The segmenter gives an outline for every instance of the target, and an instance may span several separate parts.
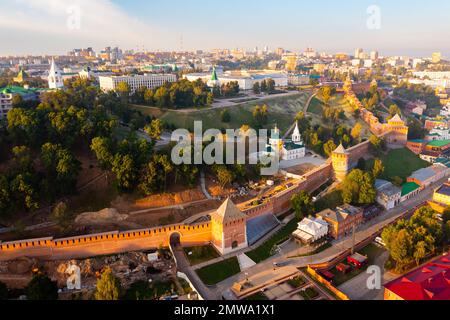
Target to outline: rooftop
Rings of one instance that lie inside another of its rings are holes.
[[[440,187],[440,188],[436,190],[436,193],[441,194],[446,196],[450,196],[450,184],[445,184]]]
[[[419,268],[414,270],[403,276],[385,285],[385,288],[405,300],[450,300],[450,254],[445,255]]]
[[[436,175],[436,171],[434,170],[430,167],[426,168],[423,168],[416,171],[412,174],[410,178],[422,182],[427,180],[431,178]]]
[[[301,149],[305,147],[303,144],[297,144],[293,142],[286,142],[284,145],[285,149],[289,151],[292,150]]]
[[[435,141],[431,141],[426,145],[433,147],[442,147],[446,146],[450,144],[450,140],[433,140]]]
[[[404,184],[402,188],[402,197],[409,194],[414,191],[415,191],[421,187],[416,183],[414,182],[408,182]]]
[[[226,223],[235,221],[248,218],[247,217],[247,216],[239,210],[235,204],[228,198],[211,216],[215,218],[223,223]]]
[[[376,188],[378,192],[390,197],[398,194],[401,193],[401,189],[398,187],[392,184],[391,182],[383,180],[376,180],[375,187]]]

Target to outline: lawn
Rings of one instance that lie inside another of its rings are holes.
[[[202,263],[219,257],[220,256],[216,250],[211,246],[201,246],[199,247],[191,247],[185,248],[183,249],[191,265],[197,265]]]
[[[369,266],[374,264],[376,259],[386,251],[382,248],[381,248],[374,244],[370,244],[357,252],[368,257],[369,259],[367,264],[364,268],[359,269],[352,267],[352,269],[349,273],[345,274],[336,270],[336,268],[331,269],[330,272],[336,276],[333,280],[333,285],[337,287],[364,272],[367,268]],[[348,264],[345,260],[343,263]]]
[[[267,296],[263,293],[262,292],[251,295],[243,300],[250,301],[265,301],[269,300]]]
[[[207,285],[213,285],[218,283],[240,272],[239,260],[235,257],[229,259],[204,267],[196,271],[201,280]]]
[[[259,247],[247,253],[247,256],[255,262],[259,263],[267,259],[273,255],[273,249],[276,245],[289,239],[292,233],[297,229],[298,223],[297,219],[293,219],[273,236]]]
[[[323,102],[317,98],[316,97],[312,99],[310,104],[308,108],[308,112],[314,114],[321,116],[322,116],[323,110]]]
[[[385,171],[380,178],[387,180],[392,181],[394,177],[399,177],[404,180],[411,175],[414,171],[430,166],[429,163],[421,159],[416,155],[408,149],[404,148],[405,149],[396,149],[392,150],[386,155],[381,156],[380,158],[383,162],[385,167]],[[373,165],[373,160],[367,162],[367,167],[372,169]]]
[[[300,292],[299,295],[305,299],[306,300],[311,300],[318,297],[319,295],[318,291],[315,288],[311,287],[310,287],[305,290]]]
[[[306,284],[306,280],[301,276],[299,276],[295,278],[286,282],[292,287],[296,289],[299,288],[305,284]]]

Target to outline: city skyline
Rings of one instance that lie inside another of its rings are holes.
[[[262,48],[267,45],[272,49],[280,47],[296,51],[311,47],[320,52],[342,52],[353,53],[355,48],[360,47],[367,51],[378,50],[384,55],[430,56],[433,51],[442,51],[444,57],[449,55],[450,46],[440,42],[450,34],[445,15],[450,4],[439,1],[397,1],[393,3],[386,1],[348,1],[337,3],[330,1],[318,4],[287,0],[272,3],[268,1],[240,1],[232,0],[225,3],[174,0],[169,4],[159,0],[148,2],[137,0],[126,1],[118,0],[76,0],[69,3],[52,0],[13,0],[3,5],[4,9],[0,14],[0,40],[3,44],[0,50],[0,55],[29,54],[63,54],[75,47],[93,47],[98,49],[107,46],[117,46],[127,49],[171,51],[222,48]],[[377,5],[380,10],[380,28],[371,29],[367,28],[367,21],[371,16],[367,9],[372,5]],[[267,11],[272,15],[267,17]]]

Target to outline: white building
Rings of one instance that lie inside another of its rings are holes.
[[[304,158],[306,155],[306,148],[304,144],[297,123],[291,140],[283,140],[280,136],[280,132],[277,127],[273,130],[270,138],[269,143],[266,147],[266,156],[274,156],[276,151],[280,152],[279,153],[280,159],[285,161],[290,160],[294,160]]]
[[[251,71],[243,70],[222,72],[216,71],[217,79],[221,85],[226,84],[232,82],[238,82],[240,90],[252,90],[254,85],[256,82],[261,83],[262,81],[272,79],[275,83],[275,87],[288,87],[288,77],[287,73],[283,72],[278,72],[273,70],[261,71]],[[200,79],[207,84],[211,79],[211,73],[193,73],[184,75],[184,78],[190,81],[195,81]]]
[[[302,243],[309,244],[313,243],[327,236],[328,234],[328,223],[320,218],[304,218],[298,225],[298,229],[292,233],[293,237],[301,241]]]
[[[86,67],[78,73],[79,77],[82,79],[88,79],[95,78],[97,82],[98,81],[100,76],[112,76],[113,74],[113,72],[109,71],[105,71],[93,70],[89,67]]]
[[[376,180],[375,186],[377,191],[377,196],[376,201],[387,210],[393,209],[395,207],[400,203],[401,199],[402,190],[398,187],[395,186],[390,182],[383,180]]]
[[[438,140],[450,140],[450,131],[448,127],[449,126],[438,126],[434,128],[427,134],[426,139],[431,141]]]
[[[50,89],[60,89],[64,87],[63,76],[61,71],[57,66],[53,58],[52,59],[51,66],[48,77],[48,84]]]
[[[153,89],[162,86],[168,82],[172,83],[177,81],[176,75],[172,74],[148,74],[146,75],[122,76],[100,76],[99,79],[100,88],[104,91],[115,91],[120,83],[124,82],[128,84],[130,88],[131,93],[134,93],[138,88],[145,87],[149,89]]]

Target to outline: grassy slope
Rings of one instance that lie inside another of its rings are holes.
[[[392,180],[393,177],[397,176],[405,179],[411,175],[416,170],[430,166],[429,163],[421,159],[411,151],[405,148],[406,149],[398,149],[392,150],[386,155],[380,157],[383,162],[385,167],[385,171],[381,177],[381,179]],[[368,167],[372,168],[373,164],[373,160],[367,163]]]
[[[303,111],[305,105],[309,97],[309,93],[300,93],[294,97],[276,97],[262,101],[254,101],[226,108],[230,112],[231,118],[231,123],[223,123],[220,116],[224,108],[197,110],[188,112],[172,110],[160,110],[143,106],[134,106],[132,107],[146,114],[157,116],[167,123],[174,125],[179,128],[186,128],[192,131],[194,121],[203,121],[203,130],[212,128],[223,129],[231,128],[236,129],[245,124],[252,126],[253,122],[253,117],[252,113],[255,106],[260,105],[267,104],[269,108],[269,119],[267,127],[271,127],[277,123],[281,130],[289,128],[292,124],[295,116],[298,112]]]

